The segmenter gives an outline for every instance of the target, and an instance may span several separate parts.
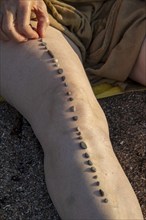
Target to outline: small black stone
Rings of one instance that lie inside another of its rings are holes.
[[[97,180],[96,185],[99,186],[100,184],[99,180],[98,182]]]
[[[68,96],[70,96],[72,93],[70,91],[65,94]]]
[[[67,100],[71,101],[75,100],[71,97]]]
[[[73,106],[69,109],[73,112],[77,111],[76,110],[75,106]]]
[[[65,81],[65,76],[62,76],[61,79],[63,81]]]
[[[62,74],[63,73],[63,69],[60,68],[57,70],[58,74]]]
[[[68,87],[68,84],[66,83],[63,84],[65,85],[63,86]]]
[[[87,161],[88,165],[92,166],[93,164],[91,160],[89,160]]]
[[[78,116],[73,116],[72,120],[73,119],[75,121],[79,120],[78,119]]]
[[[99,177],[96,175],[92,177],[94,178],[92,179],[97,179]]]
[[[102,196],[104,196],[104,192],[101,188],[99,191],[100,196],[104,197]]]
[[[80,128],[78,127],[76,127],[76,131],[79,132],[80,132]]]
[[[103,200],[104,203],[108,203],[108,199],[106,198],[104,199]]]
[[[55,58],[53,53],[51,52],[53,51],[47,50],[47,53],[53,58]]]
[[[87,146],[85,142],[81,142],[80,145],[81,148],[83,149],[87,149]]]
[[[96,172],[96,168],[95,167],[91,167],[91,171],[94,172]]]
[[[83,154],[85,155],[85,158],[89,158],[90,157],[88,153]]]
[[[76,134],[80,136],[81,134],[81,132],[79,132]]]
[[[43,41],[42,40],[42,45],[46,47],[47,45],[47,43]]]

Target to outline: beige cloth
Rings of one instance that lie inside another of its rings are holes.
[[[130,73],[138,56],[142,43],[146,35],[146,0],[72,0],[58,1],[60,0],[44,0],[48,8],[51,25],[64,33],[80,48],[82,55],[86,72],[90,79],[98,79],[99,77],[103,77],[120,81],[124,81]]]

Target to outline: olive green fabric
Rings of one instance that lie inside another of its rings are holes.
[[[44,0],[47,6],[51,25],[64,33],[79,47],[81,51],[86,72],[90,79],[98,79],[99,77],[103,77],[120,81],[124,81],[128,76],[132,69],[138,56],[141,46],[146,34],[146,0],[88,0],[67,0],[63,1],[55,0]]]

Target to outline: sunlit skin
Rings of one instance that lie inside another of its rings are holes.
[[[0,39],[4,41],[12,40],[18,42],[24,42],[30,39],[36,39],[39,37],[44,37],[45,35],[46,29],[49,24],[49,22],[47,10],[46,6],[43,0],[35,1],[37,0],[26,0],[28,1],[20,0],[10,0],[4,1],[6,0],[1,0],[0,6],[0,18],[1,22],[0,35]],[[31,12],[32,12],[36,15],[37,21],[37,27],[35,31],[30,25],[30,22]]]
[[[43,148],[45,157],[44,162],[45,175],[48,191],[61,218],[64,219],[80,220],[91,219],[104,220],[102,219],[125,220],[143,219],[139,204],[130,184],[114,154],[109,137],[109,131],[107,122],[104,113],[98,103],[93,93],[82,64],[81,53],[75,44],[67,37],[57,30],[49,26],[49,23],[46,6],[43,1],[0,0],[1,10],[0,16],[1,22],[0,35],[1,59],[1,75],[0,94],[24,116],[29,122]],[[98,194],[93,173],[89,171],[89,166],[86,162],[85,154],[86,150],[79,148],[79,142],[75,129],[77,126],[81,129],[82,136],[88,147],[87,150],[96,169],[100,184],[100,188],[104,191],[105,195],[104,199],[109,199],[105,205],[102,201],[102,199]],[[146,70],[143,66],[140,72],[136,65],[143,65],[143,58],[145,43],[144,41],[136,64],[130,76],[135,80],[145,85],[144,76]],[[43,38],[46,43],[48,48],[54,55],[58,59],[67,83],[69,87],[66,88],[57,72],[57,67],[53,66],[49,61],[51,57],[40,43],[40,38]],[[30,13],[32,10],[36,16],[38,21],[30,23]],[[68,100],[67,92],[72,93],[73,101]],[[75,106],[75,113],[69,110],[71,106]],[[73,116],[78,116],[78,121],[73,120]]]

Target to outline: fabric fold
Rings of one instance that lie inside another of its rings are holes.
[[[92,1],[82,0],[66,0],[62,1],[56,0],[44,0],[47,6],[50,19],[51,25],[64,33],[78,46],[82,54],[83,62],[86,72],[90,80],[98,79],[102,77],[112,79],[119,81],[123,81],[127,79],[134,65],[139,53],[142,44],[146,35],[146,1],[134,0],[96,0]]]

